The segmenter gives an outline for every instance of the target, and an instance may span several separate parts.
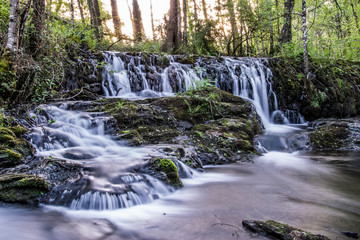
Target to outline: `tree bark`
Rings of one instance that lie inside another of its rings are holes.
[[[18,47],[20,48],[22,44],[23,36],[25,30],[26,22],[28,18],[32,2],[32,0],[28,0],[28,2],[24,9],[22,11],[20,16],[19,27],[19,32]]]
[[[29,48],[30,52],[34,57],[38,56],[42,48],[41,46],[42,42],[42,35],[44,27],[45,6],[45,0],[34,0],[33,3],[33,9],[32,22],[33,28],[30,34],[29,40],[30,40]]]
[[[358,22],[358,17],[356,12],[355,9],[353,2],[350,3],[352,10],[352,11],[355,21],[355,25],[359,32],[360,34],[360,30]]]
[[[202,0],[202,4],[203,12],[206,22],[208,19],[207,8],[205,0]]]
[[[75,16],[74,11],[74,4],[73,0],[70,0],[70,5],[71,19],[72,24],[74,24],[74,14]]]
[[[85,22],[82,6],[80,0],[77,0],[78,6],[80,12],[80,16],[82,21],[82,23],[86,23]]]
[[[188,3],[187,1],[189,0],[183,0],[183,43],[186,47],[188,44],[188,37],[187,33],[188,29],[187,20]]]
[[[103,38],[102,37],[102,33],[101,26],[102,25],[101,14],[98,0],[92,0],[94,11],[95,23],[96,31],[98,31],[99,39]]]
[[[308,41],[307,18],[307,10],[306,5],[307,1],[306,0],[302,0],[302,13],[303,31],[303,50],[304,68],[304,87],[306,90],[309,85],[309,77],[310,69],[309,64],[308,45]]]
[[[295,0],[285,0],[284,5],[285,11],[284,15],[284,19],[285,21],[281,32],[280,41],[282,44],[287,43],[292,41],[292,14],[295,2]]]
[[[7,39],[6,48],[12,52],[16,52],[18,48],[18,41],[19,33],[18,29],[20,10],[19,6],[21,1],[17,0],[10,0],[10,12],[8,30],[8,34]]]
[[[135,41],[139,42],[143,40],[145,36],[144,26],[143,25],[141,11],[137,0],[133,0],[133,14],[134,32],[134,37]]]
[[[117,0],[111,0],[112,16],[113,23],[114,27],[115,34],[118,40],[121,40],[122,36],[121,25],[121,23],[118,11]]]
[[[152,0],[150,0],[150,4],[151,18],[151,24],[152,28],[153,40],[155,41],[156,38],[155,33],[155,27],[154,22],[153,11]]]
[[[194,42],[196,46],[196,37],[197,33],[198,19],[197,9],[196,0],[193,0],[194,6]]]
[[[234,52],[237,46],[237,42],[239,35],[237,30],[237,26],[235,14],[233,1],[231,0],[227,0],[227,9],[229,13],[230,17],[230,22],[232,34],[233,42],[233,54],[231,55],[235,55],[237,53],[235,52]]]
[[[91,0],[87,0],[90,16],[90,18],[92,29],[94,29],[94,34],[96,39],[98,40],[100,39],[100,35],[99,30],[97,27],[96,16],[93,4],[93,1]]]
[[[177,50],[179,47],[180,40],[179,33],[179,23],[180,25],[179,19],[180,9],[179,0],[170,0],[170,14],[167,29],[167,36],[165,42],[164,50],[168,52],[173,49],[173,50]]]

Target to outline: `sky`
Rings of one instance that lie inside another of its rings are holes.
[[[122,28],[122,32],[128,36],[132,36],[133,31],[132,29],[132,25],[128,8],[126,0],[117,0],[118,8],[119,15],[121,20],[124,24]],[[152,38],[151,17],[150,4],[150,0],[138,0],[139,5],[141,10],[143,22],[146,34],[148,38]],[[163,21],[163,16],[169,11],[170,5],[170,0],[152,0],[154,17],[154,23],[156,27],[158,25],[159,21]],[[106,10],[111,14],[111,7],[110,0],[101,0],[103,3]],[[199,8],[199,14],[201,14],[200,9],[201,11],[201,1],[197,0],[197,4]],[[206,1],[210,6],[216,1],[214,0],[208,0]],[[112,30],[113,28],[111,20],[108,25]],[[209,6],[208,10],[210,16],[212,7]],[[132,0],[128,0],[131,8],[132,8]],[[180,1],[181,6],[183,1]]]

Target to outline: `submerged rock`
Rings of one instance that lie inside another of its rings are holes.
[[[246,229],[250,231],[266,237],[270,239],[289,240],[328,240],[330,239],[322,235],[316,235],[288,225],[272,220],[265,221],[249,220],[242,220],[242,224]]]

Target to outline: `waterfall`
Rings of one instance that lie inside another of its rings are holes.
[[[167,57],[155,55],[145,55],[139,54],[135,56],[125,53],[104,52],[105,58],[108,65],[103,72],[103,87],[106,96],[111,96],[128,97],[130,92],[138,97],[146,97],[169,96],[177,92],[179,93],[197,88],[198,86],[212,82],[219,88],[252,101],[256,108],[258,113],[262,120],[265,127],[272,123],[284,124],[291,123],[303,123],[303,119],[299,113],[287,111],[285,114],[278,109],[277,97],[272,88],[272,72],[267,66],[267,60],[263,58],[240,58],[224,57],[220,58],[210,57],[198,57],[194,60],[187,62],[184,56],[173,56]]]
[[[134,173],[133,169],[141,164],[152,155],[156,154],[155,149],[124,146],[113,140],[110,135],[106,134],[106,123],[110,118],[100,113],[69,110],[68,102],[50,105],[41,105],[28,116],[35,120],[36,124],[29,136],[38,156],[47,157],[56,161],[61,160],[76,164],[80,162],[87,170],[76,184],[71,184],[70,189],[66,189],[58,196],[49,199],[50,204],[66,206],[74,210],[111,210],[128,207],[151,202],[172,192],[173,188],[165,185],[160,181],[148,175]],[[190,177],[191,173],[187,166],[178,162],[174,163],[179,166],[180,174],[184,177]]]

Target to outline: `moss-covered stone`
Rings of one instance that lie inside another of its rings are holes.
[[[49,190],[49,186],[47,182],[43,179],[32,175],[20,174],[7,174],[0,176],[0,200],[7,202],[11,202],[28,203],[34,201],[40,197]]]
[[[252,232],[257,233],[264,236],[272,239],[287,240],[330,240],[326,236],[313,234],[297,228],[272,220],[265,221],[247,220],[243,220],[242,225],[248,230]]]
[[[302,58],[274,58],[269,61],[270,68],[272,69],[274,78],[273,84],[273,88],[276,93],[280,109],[299,109],[301,114],[308,120],[314,120],[323,117],[323,118],[336,117],[340,118],[359,115],[360,113],[360,93],[359,89],[360,83],[360,62],[343,61],[339,60],[334,63],[324,59],[312,59],[310,64],[311,70],[311,74],[310,79],[312,83],[312,87],[311,91],[304,89],[304,85],[303,62]],[[308,97],[303,93],[309,92]]]
[[[18,165],[24,162],[27,157],[32,154],[32,149],[29,143],[22,138],[22,135],[26,132],[25,128],[19,125],[12,119],[3,114],[1,116],[2,121],[0,129],[0,168],[11,167]]]
[[[184,186],[179,176],[178,169],[174,163],[171,159],[155,157],[154,157],[147,161],[147,162],[141,169],[140,171],[151,175],[155,177],[176,188],[180,188]]]
[[[350,132],[347,124],[335,123],[331,123],[331,124],[318,127],[316,130],[310,133],[310,141],[314,149],[341,149],[341,148],[346,146],[346,141],[348,138],[350,134]]]

